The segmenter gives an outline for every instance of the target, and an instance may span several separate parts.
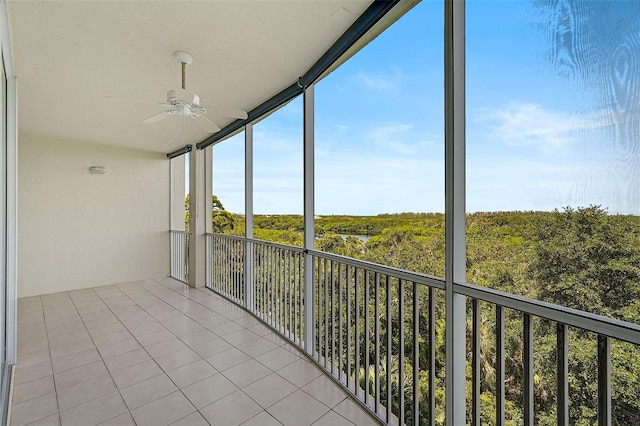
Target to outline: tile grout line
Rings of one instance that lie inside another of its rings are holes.
[[[47,345],[47,350],[49,353],[49,364],[51,368],[51,374],[54,386],[54,391],[56,402],[57,411],[58,417],[58,421],[61,422],[60,415],[60,411],[57,396],[57,389],[55,381],[55,376],[53,372],[52,357],[51,352],[51,348],[49,344],[48,330],[46,324],[46,317],[42,300],[42,296],[38,296],[42,310],[42,317]],[[30,422],[29,424],[34,423],[52,415],[48,415]],[[35,379],[24,383],[26,383],[39,379]],[[31,399],[36,399],[35,397]]]
[[[251,418],[255,417],[263,411],[275,419],[280,423],[282,423],[274,417],[271,413],[267,411],[269,407],[271,407],[276,404],[282,401],[294,393],[299,390],[307,395],[319,403],[328,408],[327,412],[333,411],[333,407],[328,406],[321,401],[316,398],[305,391],[300,387],[278,374],[277,371],[281,370],[304,358],[298,356],[298,359],[286,365],[275,371],[263,364],[256,360],[257,357],[250,355],[238,348],[238,346],[232,343],[228,342],[235,348],[241,351],[250,357],[250,358],[269,370],[270,372],[268,375],[255,380],[247,384],[243,387],[238,387],[239,390],[246,396],[258,405],[263,410]],[[243,389],[253,384],[266,377],[271,374],[276,374],[280,378],[295,387],[296,390],[285,396],[276,401],[267,407],[262,407],[262,405],[247,393]],[[205,294],[212,298],[219,297],[214,291],[209,293],[200,291],[201,294]],[[229,377],[225,375],[223,371],[219,371],[219,374],[223,375],[226,379],[233,383]],[[271,350],[259,355],[260,356],[270,352],[274,351],[282,346],[277,346]],[[203,409],[216,402],[224,398],[224,396],[218,400],[210,403],[201,408]],[[198,302],[195,302],[200,305],[213,312],[209,307],[205,306]],[[242,326],[244,330],[249,330],[246,326],[239,324],[237,325]],[[284,343],[286,346],[292,344],[285,340]],[[336,406],[342,402],[342,401],[348,397],[345,395],[344,397]],[[305,384],[303,387],[307,385],[313,381],[317,379],[317,378]],[[180,295],[180,293],[170,288],[169,289]],[[158,282],[158,284],[164,286],[162,287],[169,288],[163,285],[162,283]],[[322,371],[319,371],[321,374],[320,378],[324,374]],[[317,367],[312,364],[315,370]],[[247,419],[244,423],[245,423],[251,419]],[[249,313],[247,316],[252,317]],[[234,320],[229,320],[232,321],[237,324]],[[186,299],[194,301],[189,298]],[[231,366],[228,370],[232,368]],[[343,391],[340,389],[341,393]],[[198,408],[198,412],[200,411]],[[323,416],[327,414],[325,413]],[[339,415],[339,413],[335,413]],[[263,336],[258,336],[261,337]],[[247,362],[249,361],[244,361]]]
[[[233,347],[241,351],[247,355],[253,360],[271,371],[270,375],[271,374],[275,374],[291,385],[295,386],[296,390],[300,390],[311,398],[312,398],[316,401],[329,409],[330,410],[326,412],[333,411],[333,407],[329,407],[321,401],[316,398],[304,390],[302,388],[318,378],[312,380],[308,383],[301,387],[300,387],[283,377],[275,371],[260,362],[260,361],[256,360],[257,357],[250,355],[238,348],[238,346],[232,343]],[[241,391],[249,398],[257,404],[262,408],[260,404],[248,394],[244,392],[244,388],[253,384],[264,378],[262,377],[258,379],[251,382],[247,384],[243,387],[238,389]],[[198,289],[194,289],[201,294],[205,294],[211,298],[218,297],[218,294],[212,291],[206,292],[202,291]],[[268,407],[261,410],[264,411],[271,415],[266,409],[270,407],[285,399],[297,391],[293,391],[292,393],[283,397],[279,400],[275,402]],[[289,363],[278,370],[279,371],[304,358],[303,358],[298,355],[298,359]],[[317,369],[320,373],[322,375],[317,377],[321,377],[326,374],[321,370],[314,364],[310,363],[314,369]],[[156,280],[155,281],[160,285],[173,291],[178,294],[180,294],[179,292],[172,289],[164,285]],[[219,374],[222,374],[225,378],[233,383],[230,378],[225,375],[223,371],[219,371]],[[212,310],[208,307],[203,305],[197,301],[195,302],[212,312],[217,313]],[[284,339],[284,345],[290,345],[295,347],[295,345]],[[349,397],[347,395],[343,395],[344,397],[336,406],[342,403],[342,402]],[[248,317],[254,317],[250,312],[246,311]],[[242,326],[244,330],[248,330],[246,326],[239,324],[237,325]],[[270,351],[264,353],[267,353],[273,351],[282,346],[278,346]],[[194,300],[185,296],[186,299],[193,301]],[[340,389],[338,390],[344,394],[344,390]],[[210,404],[207,404],[204,408],[214,403],[215,401]],[[237,324],[234,319],[229,321],[232,321]],[[340,417],[345,418],[342,416],[336,412]],[[279,334],[276,330],[275,334],[277,335]],[[268,331],[273,332],[272,329]],[[263,337],[262,335],[258,337]],[[264,355],[263,353],[259,355]],[[260,414],[259,412],[256,416]],[[327,414],[325,413],[323,416]],[[295,349],[299,350],[298,348]]]
[[[178,386],[168,375],[166,371],[161,367],[159,365],[154,357],[149,353],[144,345],[140,342],[136,336],[131,333],[128,326],[122,322],[119,316],[117,315],[103,298],[101,295],[96,292],[96,294],[109,310],[118,320],[122,324],[132,337],[141,347],[153,361],[176,387],[193,407],[193,405],[191,402],[181,390]],[[113,286],[122,294],[131,301],[141,310],[152,317],[156,321],[161,324],[164,329],[170,333],[175,337],[179,339],[178,337],[161,322],[156,319],[154,315],[141,306],[133,299],[130,296],[115,285]],[[116,383],[116,388],[121,397],[130,416],[134,423],[137,424],[137,423],[133,416],[132,412],[129,408],[119,388]],[[139,285],[136,281],[133,283],[137,287],[148,292],[151,295],[174,309],[176,309],[168,303]],[[157,375],[126,387],[127,388],[159,376]],[[142,405],[141,407],[157,400],[167,395],[161,397]],[[102,353],[100,355],[104,363],[104,358],[102,358]],[[107,369],[110,375],[112,373]],[[139,365],[141,363],[133,365]],[[136,407],[136,409],[140,408],[140,407]],[[194,409],[196,408],[194,405]],[[173,392],[169,393],[172,394]]]
[[[120,397],[131,418],[134,422],[133,417],[121,394],[120,390],[113,379],[111,372],[106,366],[104,362],[104,358],[100,352],[93,337],[86,326],[85,322],[81,315],[73,298],[69,295],[72,302],[94,346],[100,357],[101,362],[102,362]],[[95,288],[90,288],[93,292],[126,329],[128,329],[120,320],[118,316],[113,312],[111,308],[97,292],[96,293]],[[122,414],[118,414],[101,422],[94,426],[104,423],[112,419],[117,417]],[[102,396],[86,401],[81,404],[75,405],[78,406],[90,402],[105,396],[106,395],[102,395]],[[62,426],[61,415],[60,411],[60,422],[61,426]],[[70,407],[70,409],[74,407]]]
[[[49,339],[46,316],[44,308],[44,304],[41,295],[40,299],[43,311],[43,317],[46,337],[47,339],[47,347],[49,354],[49,360],[51,367],[51,373],[53,381],[54,387],[58,419],[60,425],[62,424],[61,419],[60,412],[60,408],[58,400],[58,392],[57,387],[56,380],[53,367],[53,357],[51,351],[51,347]]]
[[[155,358],[149,353],[144,345],[139,341],[137,337],[132,334],[127,326],[123,322],[122,324],[136,341],[142,348],[150,357],[158,367],[162,370],[164,375],[166,375],[169,380],[175,385],[177,389],[183,396],[193,407],[195,410],[194,412],[200,412],[193,404],[178,385],[171,378],[167,373],[157,362]],[[121,290],[120,288],[116,287],[123,295],[133,302],[136,306],[149,315],[156,321],[158,321],[164,328],[167,331],[177,338],[182,342],[182,340],[177,336],[162,323],[156,319],[154,315],[146,310],[145,308],[141,306],[133,299],[126,293]],[[141,289],[147,291],[151,295],[165,303],[175,309],[174,307],[162,299],[150,292],[146,289],[140,286],[139,284],[135,283],[136,286]],[[137,424],[137,423],[133,417],[132,413],[121,394],[118,386],[116,384],[116,387],[122,398],[133,421]],[[158,398],[152,401],[146,403],[141,406],[135,408],[137,409],[158,400],[158,399],[168,396],[166,395]],[[116,317],[120,322],[120,318],[110,309],[112,308],[107,305],[109,309]],[[153,378],[149,378],[138,383],[143,383],[144,382]],[[106,304],[100,295],[98,295],[105,305]],[[202,360],[206,360],[198,354]],[[137,384],[137,383],[130,385],[133,386]],[[175,392],[175,391],[168,394],[169,395]],[[192,412],[185,417],[192,414]],[[175,420],[177,421],[181,419]],[[176,352],[178,351],[173,351]],[[196,362],[198,361],[193,361]],[[189,364],[184,364],[187,365]],[[158,376],[153,376],[156,377]]]

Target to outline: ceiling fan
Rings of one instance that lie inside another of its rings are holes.
[[[167,92],[167,101],[159,104],[167,109],[142,120],[142,123],[148,124],[158,122],[170,116],[180,116],[186,118],[193,118],[202,128],[210,133],[215,133],[221,128],[204,115],[207,114],[207,108],[200,105],[200,100],[199,96],[186,90],[186,66],[193,62],[193,58],[188,52],[178,51],[174,55],[181,65],[182,73],[182,84],[181,88],[175,88]],[[220,115],[241,119],[246,119],[248,116],[245,111],[237,110],[226,110],[214,109]]]

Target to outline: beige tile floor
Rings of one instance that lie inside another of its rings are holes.
[[[205,289],[191,289],[171,278],[122,284],[20,299],[18,303],[18,359],[15,376],[11,422],[12,426],[27,425],[123,425],[225,425],[372,425],[376,423],[318,368],[297,350],[241,309]]]

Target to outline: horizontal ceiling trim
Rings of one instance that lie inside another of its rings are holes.
[[[192,151],[192,145],[186,145],[186,146],[180,149],[170,153],[166,154],[167,158],[172,159]]]
[[[299,80],[249,112],[247,119],[240,119],[236,120],[216,133],[195,145],[199,149],[203,149],[222,140],[246,125],[286,103],[302,93],[304,88],[314,83],[335,62],[397,4],[401,0],[383,0],[373,2],[365,11],[325,53]]]

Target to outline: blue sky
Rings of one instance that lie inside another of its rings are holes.
[[[583,2],[582,15],[573,10],[547,9],[543,2],[507,1],[468,1],[467,10],[467,211],[528,210],[548,210],[565,206],[604,205],[610,212],[637,213],[640,197],[633,166],[617,164],[625,157],[635,165],[635,145],[640,137],[640,103],[637,98],[613,99],[607,94],[636,83],[638,62],[627,65],[625,52],[617,53],[616,47],[626,42],[615,37],[596,38],[576,16],[588,16],[603,35],[627,16],[627,34],[638,30],[640,10],[633,1],[616,11],[600,10],[607,3]],[[362,215],[399,212],[440,212],[444,211],[443,68],[443,12],[441,2],[423,1],[365,48],[315,86],[316,213]],[[297,99],[254,126],[254,212],[263,214],[302,213],[302,99]],[[243,133],[214,146],[214,190],[229,211],[243,213]],[[639,53],[633,45],[629,57]]]

